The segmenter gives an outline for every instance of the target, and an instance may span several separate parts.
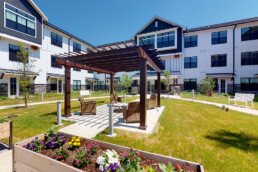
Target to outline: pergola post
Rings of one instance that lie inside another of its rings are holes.
[[[141,59],[140,62],[140,124],[139,129],[146,130],[147,126],[146,125],[146,106],[147,100],[146,102],[147,90],[147,60],[145,59]]]
[[[157,105],[158,107],[162,106],[160,105],[160,101],[161,87],[161,73],[159,72],[157,72]]]
[[[110,94],[113,94],[114,92],[114,74],[110,74]]]
[[[70,101],[71,96],[70,98],[71,94],[71,68],[69,66],[65,66],[65,112],[64,116],[68,117],[71,116],[71,105],[70,107],[71,101],[70,103],[71,99]]]

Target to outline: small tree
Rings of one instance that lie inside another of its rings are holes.
[[[201,93],[204,94],[209,94],[207,95],[212,96],[212,92],[215,87],[215,83],[214,79],[210,78],[205,78],[201,80],[200,83],[199,88]]]
[[[169,97],[169,88],[170,84],[173,80],[174,79],[171,75],[171,72],[169,71],[164,71],[163,74],[163,76],[166,78],[162,80],[162,83],[166,86],[166,90],[168,94]]]
[[[127,73],[124,73],[121,78],[120,80],[121,84],[125,89],[126,93],[128,93],[128,88],[130,88],[132,84],[132,76],[129,77]]]
[[[21,77],[19,83],[22,93],[23,91],[24,97],[24,102],[26,109],[28,106],[28,102],[30,89],[31,83],[30,78],[28,74],[30,72],[32,72],[32,68],[34,67],[33,62],[34,62],[33,60],[29,61],[29,50],[25,47],[23,43],[19,42],[19,50],[16,54],[17,58],[19,59],[21,63],[21,67],[19,68],[19,72],[20,70],[22,76]]]

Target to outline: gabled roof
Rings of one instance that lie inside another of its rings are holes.
[[[228,22],[217,24],[216,24],[205,26],[194,28],[188,29],[185,31],[186,33],[191,32],[193,32],[205,30],[218,28],[223,27],[231,26],[241,24],[252,22],[256,22],[258,21],[258,17],[252,17],[254,18],[250,18],[239,20]]]
[[[43,19],[43,21],[48,21],[48,19],[44,14],[34,2],[33,0],[27,0],[36,11],[40,14]]]
[[[174,26],[175,25],[180,27],[184,30],[186,30],[186,27],[182,25],[176,23],[160,17],[159,16],[155,16],[145,25],[144,26],[144,27],[139,30],[133,37],[140,33],[145,29],[153,22],[156,20],[159,20],[166,23]]]
[[[90,44],[90,43],[85,41],[85,40],[82,39],[77,37],[78,36],[75,36],[72,34],[54,25],[48,22],[44,22],[45,25],[62,33],[74,39],[86,44],[91,47],[94,47],[94,45]]]

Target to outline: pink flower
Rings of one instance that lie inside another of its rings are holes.
[[[66,150],[66,154],[68,154],[68,150]]]
[[[123,155],[124,157],[126,154],[126,152],[124,152]]]
[[[65,147],[62,147],[62,149],[65,149]]]
[[[62,159],[62,156],[58,155],[60,156],[57,156],[58,159]]]
[[[76,165],[80,162],[81,162],[80,158],[79,160],[75,162],[75,166]]]
[[[85,158],[88,160],[88,157]]]
[[[129,164],[130,163],[130,159],[128,159]]]
[[[91,153],[89,153],[88,156],[91,156]]]
[[[94,158],[94,156],[91,157]]]
[[[134,148],[130,148],[131,152],[133,149]]]
[[[128,157],[131,155],[127,154],[125,155]]]

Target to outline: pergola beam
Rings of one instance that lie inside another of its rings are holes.
[[[115,72],[104,70],[105,69],[100,69],[95,67],[87,66],[72,62],[67,62],[66,60],[60,59],[55,60],[61,65],[64,66],[74,67],[80,69],[95,71],[96,72],[109,74],[113,74]]]
[[[139,46],[138,51],[140,58],[145,59],[146,59],[147,62],[149,66],[151,66],[155,71],[160,72],[160,68],[155,64],[145,51],[140,47]]]

